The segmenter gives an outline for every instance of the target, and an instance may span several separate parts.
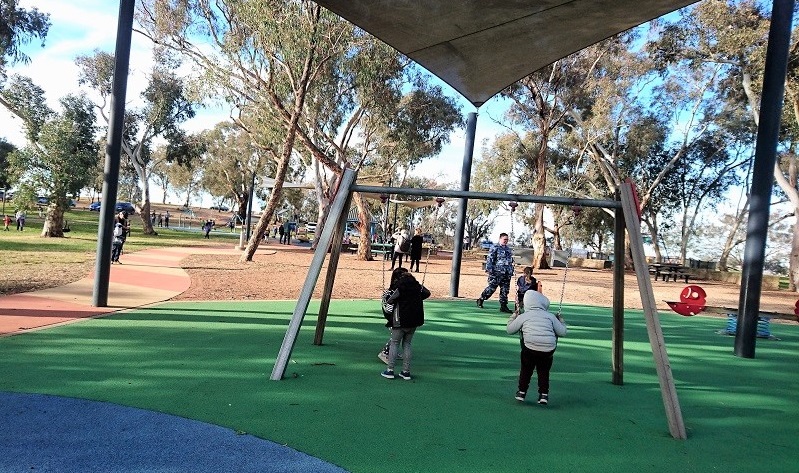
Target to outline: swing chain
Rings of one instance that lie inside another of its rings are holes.
[[[436,243],[434,238],[432,242],[431,241],[431,247],[428,249],[426,258],[425,267],[422,278],[421,285],[424,286],[425,278],[426,280],[426,275],[428,270],[430,255],[432,251],[433,247],[432,246]],[[437,222],[439,209],[442,205],[445,200],[443,197],[437,197],[435,200],[437,204],[434,215],[433,224],[435,225]]]
[[[564,297],[567,275],[569,268],[569,261],[572,255],[572,249],[571,244],[568,250],[564,272],[559,305],[557,316],[561,315],[563,301]],[[581,206],[575,204],[571,208],[573,215],[572,220],[572,224],[574,221],[580,214],[582,210]]]
[[[379,197],[380,197],[381,201],[385,206],[383,217],[383,239],[386,240],[386,235],[389,207],[389,197],[386,193],[381,193]],[[387,288],[385,278],[386,268],[386,257],[387,253],[382,253],[382,269],[381,273],[382,277],[382,285],[384,292]]]
[[[562,307],[564,296],[567,278],[567,274],[569,269],[569,260],[572,253],[572,249],[570,248],[567,253],[566,263],[564,271],[562,284],[560,298],[558,311],[556,315],[559,316],[561,315]]]

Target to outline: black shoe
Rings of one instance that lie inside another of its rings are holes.
[[[549,404],[548,403],[548,394],[542,393],[543,394],[539,394],[538,404],[545,405]]]
[[[500,310],[500,312],[505,313],[513,313],[513,311],[509,309],[510,308],[506,305],[501,305]]]
[[[524,391],[517,391],[515,397],[516,400],[520,401],[524,401],[526,396],[526,392]]]
[[[482,308],[483,308],[483,300],[482,298],[478,298],[476,301],[476,303],[477,307]]]

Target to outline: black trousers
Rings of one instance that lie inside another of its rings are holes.
[[[518,387],[519,391],[528,392],[529,385],[534,371],[537,371],[538,391],[541,394],[548,394],[549,390],[550,371],[553,363],[554,355],[555,350],[544,352],[532,350],[523,345],[520,353],[521,366],[518,383]]]

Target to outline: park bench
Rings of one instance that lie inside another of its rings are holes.
[[[671,280],[675,282],[679,279],[683,279],[687,285],[689,279],[691,275],[686,268],[680,267],[673,267],[669,268],[661,269],[660,274],[664,282]]]
[[[687,268],[677,264],[665,263],[654,263],[648,266],[649,273],[654,276],[652,277],[656,282],[660,277],[665,282],[673,279],[675,282],[679,279],[683,279],[687,283],[692,276]]]
[[[383,255],[384,260],[389,260],[393,251],[393,245],[388,243],[372,243],[371,248],[371,253],[374,255]]]

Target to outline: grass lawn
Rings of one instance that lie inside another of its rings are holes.
[[[64,216],[71,230],[64,238],[41,238],[43,219],[34,213],[29,214],[24,232],[17,232],[13,226],[11,231],[0,231],[0,263],[4,276],[0,282],[0,294],[11,294],[53,287],[75,281],[84,277],[93,269],[96,256],[99,213],[85,210],[70,210]],[[140,217],[136,215],[130,218],[132,232],[125,245],[125,252],[133,252],[144,248],[186,246],[211,246],[220,244],[217,237],[238,240],[238,234],[222,230],[214,232],[215,240],[205,240],[197,228],[188,229],[172,228],[157,228],[158,236],[142,235]]]
[[[387,337],[376,301],[333,300],[323,346],[312,345],[317,303],[311,305],[283,381],[268,379],[294,305],[292,301],[167,303],[60,327],[0,339],[0,391],[45,393],[107,401],[200,420],[285,444],[355,472],[675,472],[797,472],[794,442],[799,435],[799,326],[774,324],[771,332],[780,340],[758,340],[756,359],[733,357],[733,337],[718,335],[724,320],[700,317],[661,316],[661,321],[689,439],[678,442],[670,437],[642,312],[628,311],[625,323],[624,386],[610,383],[611,310],[584,306],[563,306],[570,333],[560,341],[553,370],[550,406],[514,401],[518,368],[518,339],[504,333],[505,317],[476,311],[471,301],[427,301],[427,321],[414,340],[413,381],[387,380],[378,375],[384,366],[375,356]]]

